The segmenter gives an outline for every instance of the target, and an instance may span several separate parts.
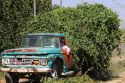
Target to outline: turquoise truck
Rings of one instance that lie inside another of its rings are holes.
[[[11,49],[6,50],[1,53],[2,63],[3,66],[0,69],[1,72],[5,72],[6,73],[5,77],[6,83],[18,83],[20,77],[27,77],[33,79],[34,82],[36,83],[40,83],[40,79],[46,75],[51,77],[57,79],[62,75],[68,75],[73,73],[73,71],[70,71],[73,69],[73,65],[72,54],[70,49],[67,44],[66,39],[64,34],[52,33],[36,33],[32,34],[28,34],[23,37],[22,40],[21,46],[19,48]],[[67,47],[65,48],[62,47]]]

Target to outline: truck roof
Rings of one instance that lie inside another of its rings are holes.
[[[55,36],[66,36],[64,34],[56,33],[34,33],[30,34],[26,34],[29,35],[42,35]]]

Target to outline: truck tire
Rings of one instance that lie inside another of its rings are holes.
[[[6,73],[5,77],[6,83],[18,83],[19,81],[19,77],[13,73],[9,72],[7,73]]]
[[[35,80],[31,83],[41,83],[40,80],[41,79],[33,79]]]
[[[59,79],[61,74],[61,68],[62,64],[61,66],[60,62],[56,63],[54,63],[53,67],[52,65],[51,77],[55,79]]]
[[[33,76],[32,80],[33,78],[33,82],[31,83],[41,83],[40,80],[40,78],[38,76],[34,75]]]

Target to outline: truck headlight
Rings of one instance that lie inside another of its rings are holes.
[[[2,64],[4,65],[8,65],[12,63],[12,60],[8,58],[4,59],[2,59]]]
[[[48,64],[48,60],[46,59],[40,59],[41,66],[42,65],[47,65]]]

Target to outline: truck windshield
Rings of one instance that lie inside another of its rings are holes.
[[[36,47],[49,48],[59,48],[59,37],[54,36],[42,35],[28,35],[24,37],[22,42],[21,47],[25,48],[26,47]]]

